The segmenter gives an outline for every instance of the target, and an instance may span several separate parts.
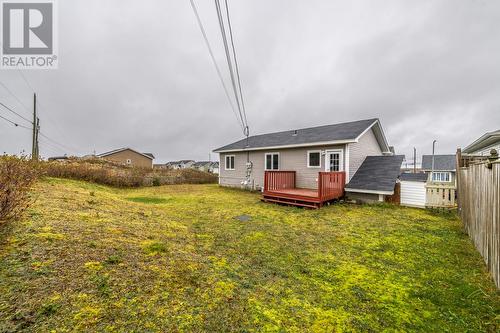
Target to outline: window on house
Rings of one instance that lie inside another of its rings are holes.
[[[132,163],[131,159],[127,159],[126,162],[127,165],[130,165]]]
[[[268,170],[279,170],[279,153],[266,153],[265,156],[265,169]]]
[[[225,160],[225,170],[234,170],[235,168],[235,155],[226,155]]]
[[[308,154],[308,167],[313,168],[320,168],[321,166],[321,152],[319,151],[309,151]]]
[[[451,180],[451,174],[448,172],[434,172],[432,175],[432,181],[437,182],[450,182]]]

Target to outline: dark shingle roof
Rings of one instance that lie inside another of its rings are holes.
[[[434,171],[451,171],[456,170],[456,155],[434,155]],[[422,155],[422,169],[428,171],[432,170],[432,155]]]
[[[348,140],[354,140],[368,128],[379,119],[370,119],[344,123],[308,128],[278,132],[252,136],[248,137],[248,145],[247,147],[247,138],[219,148],[213,152],[250,149],[269,147],[273,147],[322,142],[326,142]]]
[[[400,176],[400,180],[405,181],[425,182],[426,182],[428,178],[428,174],[424,173],[402,173]]]
[[[397,179],[401,172],[401,165],[405,155],[396,155],[394,156],[367,156],[362,164],[352,178],[350,182],[346,186],[346,192],[350,189],[357,190],[362,190],[386,192],[393,192]]]

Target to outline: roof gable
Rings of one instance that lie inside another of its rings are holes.
[[[221,152],[240,151],[255,150],[271,148],[282,148],[319,145],[324,144],[339,144],[353,142],[357,142],[360,136],[371,128],[375,126],[374,132],[380,145],[382,141],[383,151],[389,151],[386,139],[378,119],[369,119],[330,125],[284,131],[252,136],[247,139],[246,138],[214,150],[214,152]]]
[[[496,143],[500,142],[500,130],[495,131],[486,133],[465,148],[463,149],[463,153],[470,154],[475,152],[475,151],[483,149],[495,144]]]
[[[456,155],[447,154],[449,155],[434,155],[434,171],[456,171]],[[431,171],[432,169],[432,155],[422,155],[422,170]]]
[[[97,157],[103,157],[115,154],[124,151],[128,150],[143,156],[152,160],[154,159],[154,158],[153,154],[149,153],[142,153],[130,148],[126,147],[125,148],[121,148],[117,149],[97,155]]]

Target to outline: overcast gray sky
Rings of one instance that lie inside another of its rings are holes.
[[[454,153],[457,147],[466,145],[485,132],[500,129],[500,0],[352,1],[230,0],[231,17],[251,133],[255,134],[376,117],[380,118],[390,144],[411,159],[413,145],[417,147],[419,154],[431,152],[432,140],[438,139],[437,153]],[[208,54],[188,0],[123,1],[72,0],[59,2],[59,70],[23,71],[38,95],[41,104],[40,115],[42,132],[70,149],[65,149],[42,138],[41,151],[44,156],[101,152],[125,146],[156,154],[156,163],[174,159],[207,159],[211,150],[241,138],[242,133],[230,108]],[[220,67],[227,73],[213,0],[196,0],[198,7]],[[0,151],[12,154],[30,150],[31,133],[0,120]],[[0,70],[0,78],[29,108],[32,104],[30,90],[17,71]],[[0,100],[26,116],[28,112],[0,86]],[[3,109],[0,115],[19,120]]]

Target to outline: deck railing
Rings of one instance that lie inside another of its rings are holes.
[[[345,172],[319,172],[318,183],[318,195],[321,201],[326,201],[337,198],[342,197],[344,193],[345,183]]]
[[[287,189],[291,189],[295,188],[296,172],[294,171],[265,171],[264,184],[264,190],[265,192],[269,191],[273,191]]]

